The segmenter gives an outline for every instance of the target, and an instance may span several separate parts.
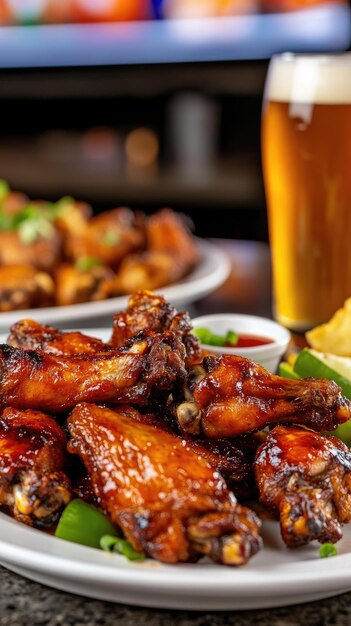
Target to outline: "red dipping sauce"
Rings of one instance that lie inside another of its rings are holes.
[[[235,348],[241,348],[256,347],[268,344],[274,343],[274,340],[267,337],[258,336],[249,334],[238,334],[238,341],[235,345],[227,342],[226,347]]]

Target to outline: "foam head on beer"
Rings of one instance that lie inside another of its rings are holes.
[[[330,56],[320,55],[296,55],[286,54],[272,58],[265,88],[262,123],[262,155],[273,264],[275,311],[277,319],[292,329],[303,330],[326,321],[351,293],[351,54]]]

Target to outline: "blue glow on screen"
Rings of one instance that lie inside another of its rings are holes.
[[[349,48],[351,35],[350,8],[343,4],[327,4],[317,8],[286,14],[241,16],[224,18],[177,20],[162,20],[122,23],[52,25],[38,26],[12,26],[0,27],[0,68],[28,67],[83,66],[171,63],[236,60],[267,59],[274,53],[287,51],[298,52],[317,52],[340,51]]]

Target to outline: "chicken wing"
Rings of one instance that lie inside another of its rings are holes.
[[[255,472],[261,503],[279,513],[282,537],[289,548],[303,545],[315,539],[321,542],[337,542],[342,536],[341,524],[351,522],[351,454],[346,445],[336,438],[323,436],[316,432],[295,427],[278,426],[271,431],[265,442],[258,450],[255,463]]]
[[[81,269],[76,265],[65,263],[60,265],[55,274],[56,288],[56,301],[59,306],[64,306],[92,301],[97,301],[109,298],[116,294],[115,281],[115,274],[110,268],[100,265],[85,269]]]
[[[42,413],[30,410],[22,411],[7,407],[2,414],[0,421],[0,505],[10,512],[17,519],[27,524],[32,525],[49,527],[54,525],[64,505],[68,503],[71,497],[71,490],[69,481],[63,470],[67,461],[66,448],[66,439],[60,427],[54,419]]]
[[[38,270],[34,267],[29,265],[10,265],[0,267],[0,312],[50,306],[54,303],[54,283],[49,274]]]
[[[142,289],[155,290],[178,281],[186,274],[183,264],[180,257],[176,258],[166,252],[150,251],[145,251],[139,254],[130,254],[123,259],[116,276],[116,291],[122,294],[129,294]]]
[[[77,201],[70,197],[63,197],[56,205],[54,220],[55,227],[63,235],[63,245],[65,256],[70,259],[74,258],[74,251],[78,242],[82,238],[87,227],[88,221],[92,216],[93,210],[91,206],[84,202]]]
[[[183,440],[201,456],[215,469],[222,475],[235,493],[238,491],[240,495],[247,492],[247,484],[252,475],[252,467],[256,451],[262,442],[262,438],[260,438],[259,443],[254,446],[254,454],[241,440],[237,446],[235,441],[231,441],[224,439],[211,440],[205,439],[196,439],[186,435],[182,435]],[[179,430],[177,429],[172,416],[165,417],[165,408],[161,409],[158,416],[148,413],[141,413],[133,407],[129,405],[120,405],[116,408],[117,414],[122,414],[144,424],[152,425],[160,429],[179,436]]]
[[[19,408],[30,408],[55,413],[71,408],[79,402],[132,402],[136,404],[146,404],[153,393],[157,396],[163,392],[172,389],[175,383],[186,378],[184,346],[172,332],[162,334],[142,333],[121,349],[112,350],[105,353],[91,353],[68,356],[58,356],[37,351],[25,351],[6,345],[0,346],[0,406],[13,406]]]
[[[87,222],[85,227],[70,241],[70,252],[75,261],[81,257],[92,257],[97,258],[104,264],[111,267],[116,268],[125,256],[142,248],[144,244],[144,234],[139,222],[139,215],[134,213],[129,209],[124,207],[105,212],[92,218]]]
[[[146,229],[147,247],[150,251],[169,254],[183,266],[184,274],[191,270],[195,265],[199,257],[199,252],[195,241],[191,233],[183,219],[170,209],[164,208],[146,219]]]
[[[7,344],[25,351],[32,350],[36,350],[60,356],[65,355],[72,355],[84,353],[95,353],[99,352],[110,351],[111,347],[104,343],[99,339],[91,337],[79,332],[64,332],[42,324],[30,319],[25,319],[16,323],[11,327],[9,336],[7,340]]]
[[[60,233],[53,228],[48,236],[42,236],[38,235],[34,240],[29,243],[24,243],[18,231],[12,230],[0,230],[0,265],[14,266],[18,265],[25,266],[32,266],[44,272],[52,273],[59,263],[61,258],[61,247],[62,245]]]
[[[199,252],[195,241],[187,227],[174,211],[166,208],[147,218],[145,223],[146,239],[146,250],[139,254],[130,255],[122,261],[116,280],[121,293],[131,293],[140,289],[157,289],[180,280],[193,269],[199,259]]]
[[[181,339],[185,346],[187,354],[187,363],[197,362],[201,360],[201,350],[197,337],[191,332],[192,326],[189,314],[185,312],[178,313],[174,307],[161,296],[154,294],[149,291],[143,290],[136,293],[129,298],[128,306],[124,312],[117,313],[114,317],[113,324],[113,332],[111,340],[112,345],[118,347],[122,346],[128,339],[134,336],[139,332],[147,329],[154,332],[159,332],[172,331]]]
[[[289,380],[272,375],[261,366],[247,359],[237,356],[224,356],[219,358],[205,357],[203,373],[199,373],[199,366],[196,366],[197,375],[194,383],[190,385],[193,398],[177,406],[176,411],[178,422],[182,430],[195,434],[203,432],[207,438],[235,437],[248,432],[262,429],[268,425],[278,423],[295,423],[309,426],[317,430],[333,430],[340,423],[347,421],[351,416],[351,403],[341,395],[341,389],[333,382],[322,379]]]
[[[174,434],[121,413],[93,405],[81,404],[74,409],[68,420],[68,427],[72,438],[68,450],[81,456],[91,477],[96,496],[113,523],[119,525],[135,548],[158,560],[170,563],[194,560],[205,554],[217,562],[232,565],[245,564],[259,549],[259,520],[253,512],[237,504],[234,495],[229,491],[219,473],[185,441]]]

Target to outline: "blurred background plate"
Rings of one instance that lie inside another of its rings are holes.
[[[212,243],[202,240],[198,240],[200,252],[200,260],[198,266],[185,278],[179,282],[159,290],[166,298],[179,308],[184,306],[210,293],[222,284],[228,276],[230,271],[230,261],[226,253]],[[53,307],[37,309],[27,309],[0,314],[0,330],[7,331],[10,325],[21,319],[28,318],[34,319],[40,322],[62,327],[72,327],[72,322],[84,320],[84,326],[99,326],[110,325],[113,314],[126,307],[128,296],[122,296],[106,300],[59,307]]]

